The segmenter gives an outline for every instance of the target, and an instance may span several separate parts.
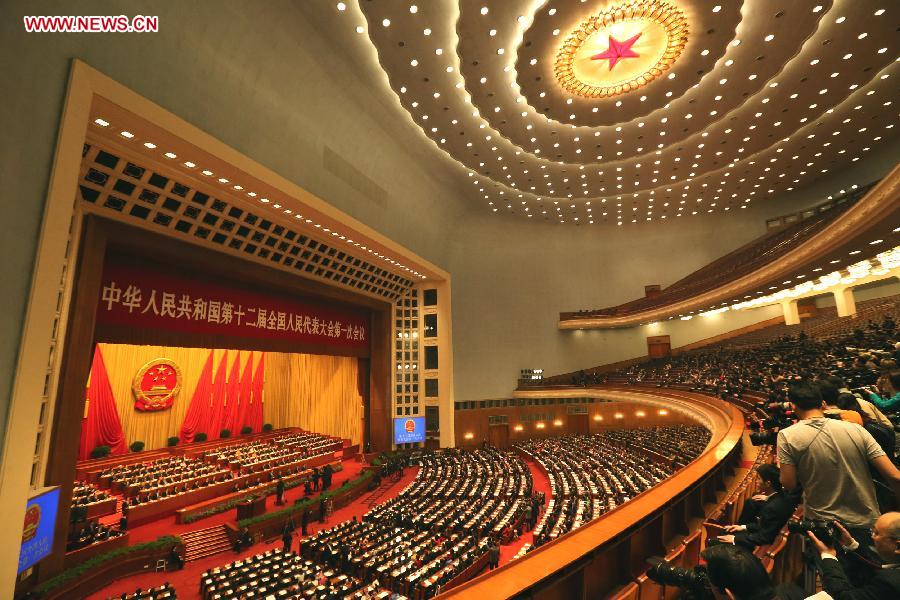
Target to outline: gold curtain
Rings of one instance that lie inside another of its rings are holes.
[[[273,353],[268,352],[265,359],[264,412],[265,422],[272,423],[275,428],[294,426],[313,431],[351,439],[352,444],[361,443],[362,398],[357,389],[358,363],[357,358],[321,355]]]
[[[178,434],[209,352],[214,352],[214,378],[225,349],[214,349],[132,345],[99,343],[105,361],[118,412],[127,443],[143,441],[147,450],[165,447],[169,438]],[[361,442],[362,399],[357,390],[358,363],[356,358],[319,355],[273,353],[265,354],[264,422],[273,424],[276,428],[293,426],[350,439],[354,444]],[[171,408],[164,411],[142,412],[134,410],[133,378],[143,365],[159,357],[172,360],[181,370],[182,384]],[[234,360],[240,360],[241,376],[252,354],[251,368],[255,369],[263,353],[257,352],[228,350],[226,377],[230,375]]]

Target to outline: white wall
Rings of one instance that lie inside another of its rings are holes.
[[[612,305],[643,296],[643,285],[657,283],[668,285],[733,248],[753,239],[764,231],[764,220],[756,215],[749,222],[739,214],[673,224],[607,228],[551,226],[526,223],[500,224],[497,217],[470,217],[459,230],[449,264],[453,282],[455,392],[457,401],[508,396],[515,386],[520,368],[542,368],[551,375],[647,355],[646,335],[671,335],[673,348],[779,315],[779,310],[768,308],[688,321],[666,321],[653,328],[642,327],[610,330],[560,331],[557,327],[559,312]]]

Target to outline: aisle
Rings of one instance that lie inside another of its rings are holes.
[[[526,543],[533,545],[533,533],[527,530],[518,540],[514,540],[511,544],[501,546],[500,559],[500,565],[503,565],[511,561],[516,554]],[[532,474],[533,480],[533,492],[543,492],[545,496],[546,502],[549,502],[551,495],[549,480],[540,468],[535,465],[533,461],[525,460],[527,465]]]
[[[212,527],[235,521],[236,507],[222,513],[187,524],[176,524],[174,515],[131,528],[129,528],[129,541],[131,545],[157,539],[160,535],[179,535],[186,532]],[[332,489],[337,488],[345,482],[358,476],[363,466],[358,460],[344,460],[343,465],[343,470],[334,474],[332,482]],[[303,495],[303,486],[298,486],[285,492],[285,501],[290,504]],[[270,512],[281,507],[275,506],[275,494],[266,497],[266,511]],[[111,517],[104,517],[103,522],[111,521],[117,524],[121,513],[117,513]]]
[[[260,543],[240,553],[226,552],[188,563],[183,570],[164,573],[146,573],[118,580],[90,596],[88,600],[102,600],[119,597],[123,592],[133,593],[137,588],[147,589],[168,582],[175,586],[179,600],[200,600],[199,586],[200,576],[206,570],[283,546],[279,539],[269,543]],[[187,525],[174,525],[174,517],[136,528],[134,532],[139,532],[143,539],[155,539],[160,535],[182,533],[234,521],[235,508],[225,513]],[[325,524],[309,523],[309,535],[355,516],[359,519],[372,508],[363,503],[368,494],[364,494],[347,506],[334,512]],[[379,499],[379,504],[392,499],[413,480],[418,472],[418,467],[406,468],[404,476],[398,483],[392,485]],[[345,470],[335,474],[332,487],[338,487],[346,480],[357,476],[364,465],[357,459],[344,461]],[[286,492],[285,499],[290,504],[304,493],[301,486]],[[273,496],[267,499],[267,510],[276,509]],[[295,539],[294,550],[298,547]]]

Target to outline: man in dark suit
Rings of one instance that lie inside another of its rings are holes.
[[[276,488],[276,505],[283,505],[284,503],[285,484],[282,478],[280,476],[277,481]]]
[[[799,496],[784,491],[780,482],[780,469],[772,464],[764,464],[757,468],[761,481],[760,493],[746,502],[741,515],[742,524],[725,526],[728,535],[718,536],[720,541],[742,546],[752,551],[758,546],[771,544],[794,511],[800,500]]]
[[[872,531],[872,538],[878,555],[884,563],[875,570],[862,586],[853,586],[836,557],[838,552],[817,538],[812,532],[808,534],[818,550],[821,558],[819,565],[824,590],[835,600],[878,600],[900,597],[900,512],[890,512],[879,517]],[[838,541],[844,552],[855,554],[859,548],[859,544],[840,523],[836,523]]]

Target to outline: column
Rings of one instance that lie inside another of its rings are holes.
[[[783,310],[785,325],[796,325],[800,323],[799,313],[797,300],[782,300],[781,305]]]
[[[838,317],[843,317],[855,315],[856,313],[855,299],[853,293],[853,289],[848,287],[836,290],[833,293],[835,300]]]

